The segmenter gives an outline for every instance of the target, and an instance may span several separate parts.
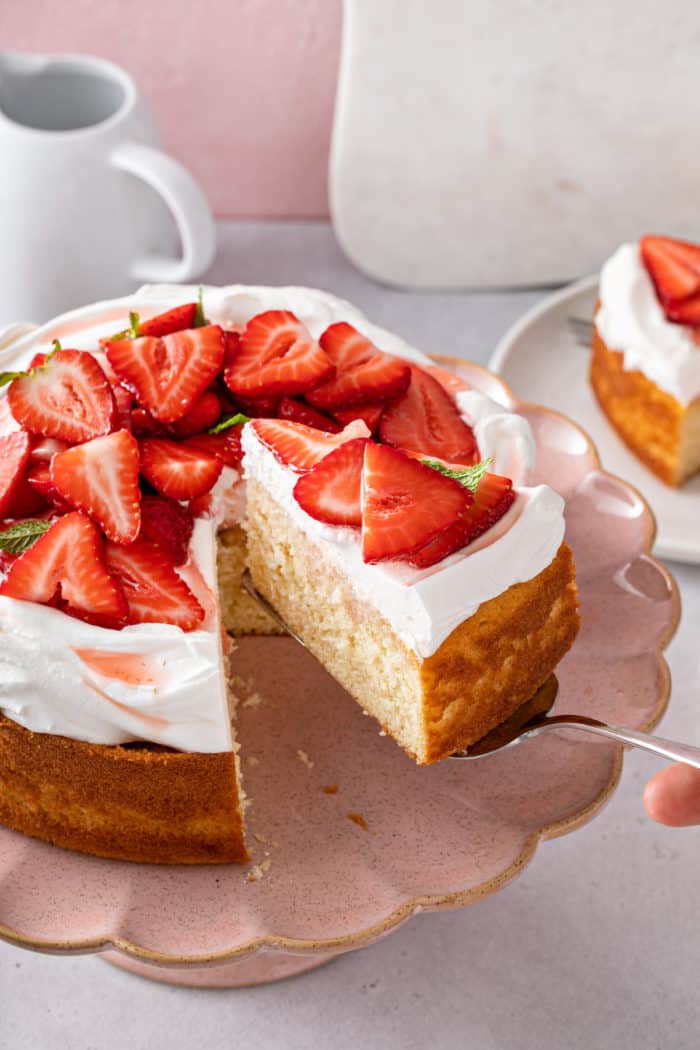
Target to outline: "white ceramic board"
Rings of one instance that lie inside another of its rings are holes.
[[[695,0],[676,0],[671,4],[641,4],[636,0],[588,0],[587,4],[514,0],[345,0],[345,26],[330,175],[332,215],[337,235],[348,256],[369,275],[389,283],[419,288],[513,286],[564,282],[596,269],[617,244],[648,230],[700,237],[698,198],[700,95],[697,89],[697,42],[700,35],[700,7]]]

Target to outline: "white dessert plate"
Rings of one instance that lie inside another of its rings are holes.
[[[598,276],[591,276],[558,291],[530,310],[507,332],[492,355],[489,367],[503,377],[518,393],[520,399],[561,411],[581,425],[596,446],[603,467],[636,487],[651,507],[657,521],[657,535],[653,553],[661,557],[691,563],[700,563],[700,475],[677,490],[664,485],[627,449],[610,424],[596,401],[588,380],[589,351],[577,343],[567,327],[567,317],[592,318],[597,294]]]

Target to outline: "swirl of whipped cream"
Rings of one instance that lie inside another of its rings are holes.
[[[687,327],[668,321],[658,300],[653,283],[643,263],[637,242],[621,245],[602,268],[600,279],[600,307],[595,316],[595,325],[608,348],[623,353],[625,371],[641,371],[660,388],[685,405],[700,396],[700,348],[694,341]]]
[[[90,625],[43,606],[0,597],[0,710],[26,728],[101,744],[145,740],[187,751],[214,752],[232,749],[216,592],[216,530],[241,519],[244,506],[243,486],[235,472],[226,471],[211,495],[209,517],[196,522],[189,565],[180,570],[208,610],[203,627],[187,634],[170,625],[140,624],[116,632]],[[563,500],[549,488],[519,488],[515,505],[496,527],[469,548],[420,573],[408,566],[364,566],[345,531],[318,526],[367,600],[375,600],[406,644],[423,657],[435,651],[455,626],[477,609],[479,604],[517,582],[532,578],[553,559],[563,536]],[[316,337],[335,321],[349,321],[383,350],[425,366],[431,360],[388,331],[371,324],[357,308],[327,293],[304,288],[231,286],[203,289],[207,316],[227,327],[242,327],[253,315],[267,309],[291,309]],[[66,314],[0,348],[0,369],[25,368],[35,353],[49,348],[53,339],[98,354],[99,339],[121,328],[130,310],[148,317],[197,298],[196,286],[144,286],[131,297],[93,304]],[[456,395],[461,414],[474,428],[482,454],[494,457],[493,469],[524,485],[534,461],[534,442],[527,422],[487,396],[466,387]],[[17,426],[4,410],[4,391],[0,391],[0,433]],[[254,472],[264,458],[251,451],[247,467]],[[310,522],[289,494],[294,511]]]

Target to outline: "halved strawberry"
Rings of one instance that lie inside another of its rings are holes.
[[[666,317],[671,321],[682,325],[694,327],[700,326],[700,294],[679,302],[666,302],[664,306]]]
[[[73,616],[103,627],[118,628],[126,623],[128,610],[125,595],[119,582],[110,571],[107,565],[103,540],[96,526],[83,513],[73,512],[59,518],[32,546],[13,563],[4,582],[0,586],[0,595],[54,606]]]
[[[468,465],[478,460],[478,449],[472,430],[462,420],[454,402],[439,382],[420,368],[411,365],[411,378],[409,387],[404,394],[387,407],[381,420],[379,433],[382,443]]]
[[[32,472],[31,466],[27,473],[19,482],[6,516],[15,519],[31,518],[44,513],[49,507],[49,503],[44,495],[37,490],[31,483],[30,476]],[[68,507],[64,509],[72,509]]]
[[[208,390],[197,400],[183,417],[172,424],[173,432],[180,437],[184,437],[200,433],[214,426],[221,417],[221,402],[215,392]]]
[[[63,513],[71,511],[73,507],[63,500],[51,477],[50,462],[37,462],[29,467],[25,479],[27,485],[32,488],[39,498],[39,505],[52,505],[57,510]]]
[[[29,434],[20,430],[0,438],[0,517],[8,516],[19,487],[24,477],[30,456],[32,440]]]
[[[346,425],[354,420],[359,419],[364,421],[373,435],[376,431],[386,406],[383,402],[379,404],[367,404],[345,409],[334,409],[333,414],[334,418],[343,425]]]
[[[140,539],[160,549],[167,559],[174,565],[180,565],[187,561],[189,553],[189,544],[193,533],[194,521],[191,513],[180,503],[164,498],[147,496],[141,502],[141,526]]]
[[[330,433],[337,433],[343,428],[326,414],[315,409],[299,400],[287,397],[283,397],[277,407],[277,418],[294,421]]]
[[[85,512],[100,526],[107,537],[117,543],[132,543],[136,538],[140,530],[139,447],[135,438],[127,430],[119,430],[109,435],[92,440],[55,455],[50,463],[51,478],[61,497],[74,508]]]
[[[30,455],[30,463],[34,464],[39,463],[50,463],[55,454],[65,451],[69,446],[67,442],[55,438],[35,437],[33,440]]]
[[[223,460],[216,455],[191,445],[158,438],[150,438],[143,441],[141,445],[141,473],[160,494],[176,500],[189,500],[208,492],[218,479],[223,467]]]
[[[110,432],[116,424],[116,408],[111,387],[100,365],[90,353],[73,349],[54,352],[44,365],[19,378],[13,380],[8,389],[8,397],[13,416],[31,433],[62,439],[70,443],[82,442]]]
[[[335,367],[335,375],[308,393],[307,400],[317,408],[332,410],[361,404],[374,403],[397,397],[406,390],[410,379],[409,368],[405,361],[382,353],[375,345],[345,321],[330,326],[320,338],[320,343]]]
[[[508,511],[515,499],[512,481],[505,477],[486,473],[482,479],[474,495],[474,500],[462,517],[444,530],[409,557],[409,563],[418,568],[425,568],[433,565],[466,546],[489,529]]]
[[[172,433],[171,427],[159,421],[145,408],[139,406],[131,409],[130,418],[130,428],[133,434],[138,437],[145,436],[166,436]]]
[[[225,382],[235,397],[254,398],[265,398],[304,393],[330,376],[334,370],[330,360],[302,323],[291,311],[271,310],[257,315],[250,320],[240,338],[238,348],[227,363],[224,375]]]
[[[356,438],[334,449],[296,482],[293,494],[300,506],[314,519],[331,524],[357,526],[362,525],[361,486],[362,472],[367,438]]]
[[[362,557],[365,562],[371,563],[394,558],[407,558],[463,516],[473,501],[471,493],[456,481],[439,473],[391,447],[368,442],[366,446],[362,479]]]
[[[108,360],[122,381],[157,420],[168,423],[182,419],[218,374],[224,359],[224,340],[221,328],[215,324],[177,332],[162,337],[144,336],[133,340],[123,339],[108,342],[106,348]]]
[[[436,365],[423,366],[423,370],[436,379],[449,395],[453,398],[460,392],[470,389],[469,384],[455,373]]]
[[[700,293],[700,246],[668,237],[647,235],[640,239],[640,251],[642,259],[651,277],[662,304],[688,299]]]
[[[239,424],[228,429],[218,434],[198,434],[186,439],[183,443],[186,447],[202,450],[221,459],[225,466],[236,468],[240,466],[243,456],[241,440],[243,425]]]
[[[197,311],[197,302],[178,306],[144,321],[139,321],[138,331],[140,336],[149,336],[160,337],[180,331],[194,328]]]
[[[128,604],[128,622],[132,624],[152,622],[172,624],[187,632],[194,629],[204,620],[204,611],[195,596],[177,572],[173,565],[158,548],[141,539],[126,547],[107,543],[106,553],[108,567],[120,582]]]
[[[305,425],[284,420],[257,419],[248,424],[252,429],[259,441],[271,451],[277,460],[297,473],[304,473],[309,470],[335,448],[355,438],[362,437],[369,437],[368,427],[361,421],[356,421],[347,426],[339,434],[329,434]]]
[[[237,397],[235,401],[235,410],[241,412],[251,418],[276,418],[278,410],[279,398],[270,398],[250,399]]]

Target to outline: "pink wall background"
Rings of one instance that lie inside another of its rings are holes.
[[[341,33],[341,0],[195,0],[191,3],[147,0],[0,0],[0,44],[1,48],[50,52],[85,51],[119,62],[135,77],[160,126],[164,147],[186,164],[202,185],[216,214],[228,217],[316,217],[328,215],[327,168]]]

